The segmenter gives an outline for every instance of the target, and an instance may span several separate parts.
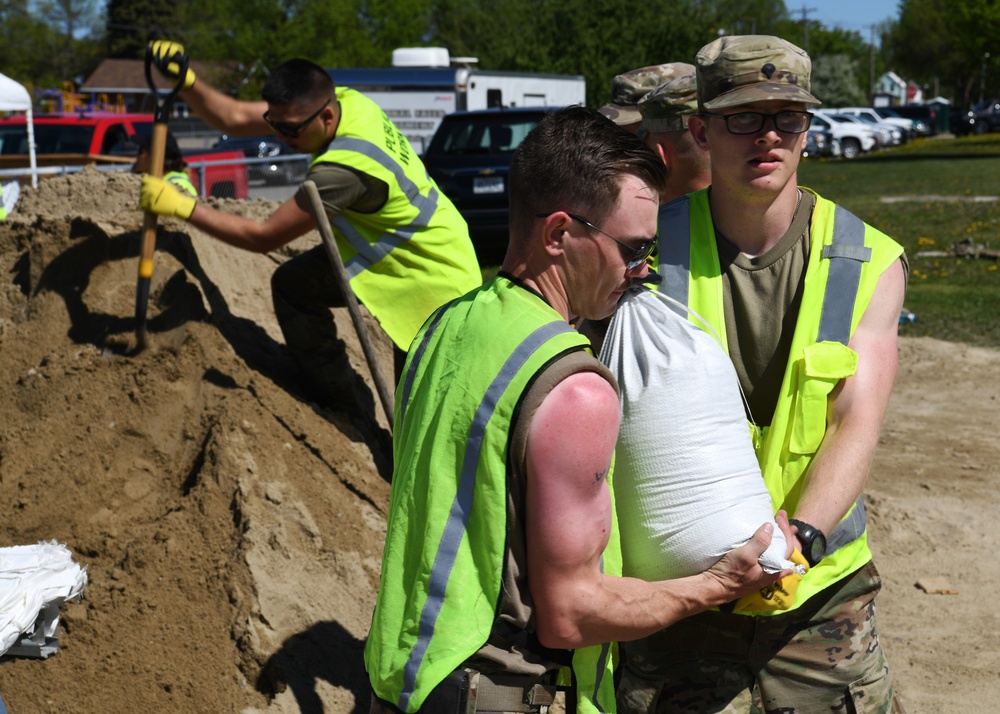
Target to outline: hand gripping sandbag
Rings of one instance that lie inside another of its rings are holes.
[[[643,288],[625,294],[610,323],[600,357],[615,375],[621,388],[622,420],[616,452],[614,483],[625,575],[651,581],[689,576],[708,569],[727,553],[744,544],[764,522],[774,523],[772,502],[763,481],[750,436],[737,375],[728,356],[711,335],[674,311],[687,309],[663,295]],[[768,573],[794,567],[784,558],[787,542],[776,524],[770,546],[758,560]]]

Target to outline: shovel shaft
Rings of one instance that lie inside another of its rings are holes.
[[[137,345],[140,349],[146,346],[146,321],[149,290],[153,270],[157,224],[157,214],[147,211],[144,216],[138,271],[136,306],[136,335]],[[167,128],[166,124],[154,123],[152,133],[150,149],[150,174],[157,177],[163,177],[164,162]]]
[[[373,380],[391,431],[394,415],[394,395],[380,368],[376,352],[372,343],[358,303],[351,287],[324,208],[316,186],[312,181],[305,181],[302,187],[306,195],[310,209],[331,262],[335,278],[346,300],[348,309],[364,353]]]
[[[168,128],[167,124],[171,106],[182,86],[187,68],[187,56],[180,58],[180,68],[178,80],[168,95],[160,102],[152,76],[152,51],[147,47],[145,62],[145,75],[155,103],[154,120],[151,137],[149,174],[161,179],[164,173],[164,159]],[[138,349],[143,349],[146,345],[146,315],[154,260],[157,225],[157,217],[155,213],[145,212],[139,258],[136,300],[136,322],[135,333]]]

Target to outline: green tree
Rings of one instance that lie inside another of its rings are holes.
[[[38,4],[38,13],[53,34],[60,38],[55,53],[48,58],[63,78],[75,77],[86,66],[92,64],[87,58],[93,48],[92,43],[88,45],[81,38],[89,38],[93,35],[100,35],[100,10],[96,0],[41,0]]]
[[[862,106],[868,104],[867,92],[857,82],[857,61],[846,54],[825,54],[818,57],[813,61],[811,77],[811,92],[828,107]]]
[[[787,28],[789,21],[788,11],[783,0],[708,0],[694,3],[704,29],[708,30],[708,34],[717,36],[722,34],[733,35],[753,34],[782,36],[797,44],[801,44],[790,37],[782,34]],[[706,42],[715,38],[706,35]]]
[[[869,104],[869,96],[872,88],[870,78],[871,68],[871,45],[859,32],[834,28],[830,29],[815,21],[809,29],[809,53],[813,66],[811,81],[815,95],[828,106],[849,106]]]
[[[181,32],[178,16],[181,5],[173,3],[165,3],[158,0],[108,0],[106,10],[106,27],[107,55],[112,58],[121,59],[140,59],[144,57],[147,41],[170,31]]]
[[[967,106],[979,99],[979,90],[982,85],[986,96],[996,92],[1000,84],[1000,64],[993,55],[1000,55],[1000,6],[992,0],[900,0],[900,17],[885,38],[884,49],[891,67],[899,74],[910,77],[919,84],[929,87],[939,86],[942,94],[949,95],[956,105]]]
[[[60,56],[64,49],[64,39],[50,28],[38,13],[29,11],[27,0],[0,0],[0,66],[3,72],[25,85],[30,89],[60,86],[64,76],[52,58]]]
[[[480,66],[486,69],[581,74],[587,79],[588,105],[599,106],[608,100],[611,81],[615,75],[633,68],[673,61],[692,61],[696,51],[710,39],[694,2],[678,2],[669,6],[608,0],[438,0],[433,4],[431,16],[431,38],[434,44],[446,47],[454,54],[478,57]]]

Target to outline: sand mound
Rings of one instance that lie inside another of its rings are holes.
[[[42,181],[37,191],[26,189],[12,218],[0,226],[0,258],[6,279],[0,285],[0,420],[0,502],[5,504],[0,543],[8,546],[54,538],[67,544],[89,571],[90,587],[83,602],[64,606],[59,653],[48,660],[7,660],[0,668],[0,692],[11,711],[94,712],[202,711],[352,711],[356,701],[367,707],[367,687],[360,657],[377,586],[387,498],[385,435],[359,428],[344,416],[318,413],[301,392],[271,312],[268,279],[276,259],[230,249],[173,221],[161,221],[148,316],[150,348],[134,355],[135,278],[142,215],[136,208],[139,182],[132,175],[90,172]],[[275,207],[262,201],[227,204],[226,208],[260,218]],[[298,249],[319,238],[306,236]]]

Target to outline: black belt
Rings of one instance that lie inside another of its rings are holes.
[[[425,714],[471,714],[475,712],[517,712],[534,713],[546,711],[547,707],[553,703],[559,687],[545,682],[540,678],[520,675],[486,674],[470,669],[461,669],[451,673],[429,694],[419,710]],[[395,705],[379,698],[373,693],[370,714],[403,714]]]

